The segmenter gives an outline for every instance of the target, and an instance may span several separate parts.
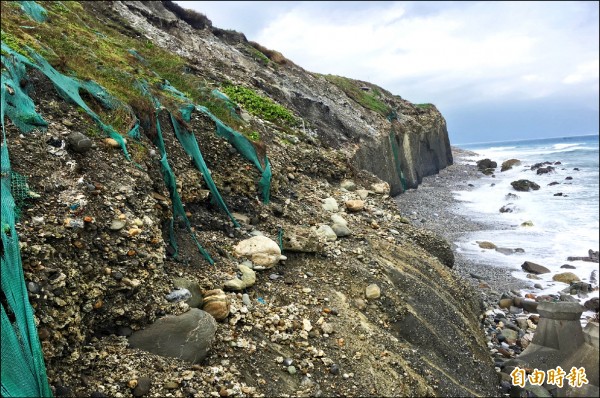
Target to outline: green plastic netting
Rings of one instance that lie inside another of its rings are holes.
[[[212,178],[209,170],[203,158],[194,134],[190,132],[176,120],[176,119],[171,112],[170,115],[171,121],[177,138],[186,152],[193,160],[196,167],[201,173],[208,187],[212,194],[212,197],[223,211],[225,211],[236,227],[240,226],[228,209],[217,188]],[[180,109],[180,111],[184,121],[189,122],[191,119],[191,109],[194,109],[194,105],[191,104]]]
[[[400,161],[398,144],[396,140],[396,135],[393,126],[393,120],[398,120],[397,111],[392,111],[387,117],[391,124],[389,138],[392,149],[394,160],[395,167],[398,175],[400,177],[402,188],[402,192],[405,192],[407,189],[407,183],[402,170]]]
[[[47,11],[40,5],[33,1],[19,1],[19,2],[24,13],[37,22],[44,22],[47,18]]]
[[[236,110],[238,107],[236,103],[231,100],[228,96],[216,89],[211,90],[211,95],[216,98],[225,103],[226,107],[229,109],[231,116],[238,120],[241,120],[240,116],[237,114]]]
[[[196,105],[196,109],[210,117],[215,122],[217,135],[224,138],[235,147],[238,152],[255,166],[261,173],[261,178],[258,183],[262,195],[263,203],[268,204],[270,197],[270,188],[272,173],[270,163],[266,155],[261,159],[257,154],[255,146],[244,136],[226,125],[209,111],[206,107],[200,105]]]
[[[87,104],[81,97],[80,92],[85,91],[103,105],[106,109],[114,109],[119,105],[118,101],[110,96],[103,88],[93,81],[83,81],[63,75],[55,69],[41,56],[31,49],[27,49],[34,62],[14,51],[9,47],[2,43],[2,51],[7,53],[14,58],[21,64],[35,68],[39,70],[47,77],[51,80],[60,96],[69,102],[77,105],[83,109],[99,126],[106,134],[118,142],[127,159],[131,160],[123,137],[110,126],[103,123],[100,118]]]
[[[0,113],[2,132],[2,142],[0,146],[1,198],[1,289],[3,298],[1,306],[1,396],[6,397],[51,397],[52,393],[48,383],[43,355],[34,320],[32,307],[29,302],[23,274],[17,231],[15,227],[17,208],[14,195],[21,201],[27,194],[26,181],[11,169],[4,122],[6,115],[23,132],[29,132],[36,128],[43,128],[48,126],[36,112],[33,102],[19,84],[24,76],[25,68],[13,57],[7,57],[3,55],[1,60],[6,69],[2,71],[0,89],[1,94]]]
[[[140,90],[149,97],[152,101],[156,111],[156,136],[155,143],[158,147],[161,155],[161,169],[163,174],[163,178],[169,192],[173,207],[173,217],[170,222],[170,243],[174,250],[173,258],[178,258],[178,246],[174,230],[174,222],[175,218],[181,219],[185,224],[186,228],[190,233],[199,251],[211,265],[214,264],[214,261],[198,241],[191,228],[191,224],[187,216],[180,196],[177,191],[177,187],[175,175],[170,166],[167,159],[167,154],[158,115],[161,108],[160,101],[150,93],[145,82],[140,82],[139,85]]]

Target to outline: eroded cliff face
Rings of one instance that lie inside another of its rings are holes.
[[[135,27],[142,28],[155,43],[185,56],[197,64],[200,73],[214,80],[227,80],[252,86],[293,111],[302,118],[306,134],[327,146],[344,151],[354,167],[369,171],[390,184],[392,196],[398,194],[407,188],[416,188],[425,176],[433,175],[453,162],[445,120],[439,111],[431,104],[415,105],[371,83],[311,73],[285,59],[281,62],[259,62],[256,57],[256,51],[241,33],[223,30],[207,25],[202,29],[194,29],[159,2],[115,2],[114,9]],[[392,137],[396,141],[397,155],[393,151]],[[406,183],[401,182],[401,173]],[[396,117],[390,122],[391,114]]]
[[[6,139],[13,171],[28,177],[28,187],[41,197],[28,201],[17,226],[26,285],[35,315],[50,382],[56,395],[93,396],[251,396],[495,396],[497,377],[478,319],[479,302],[468,284],[455,275],[451,247],[432,234],[410,225],[384,189],[375,194],[373,185],[382,183],[373,173],[390,182],[393,192],[401,191],[400,173],[410,186],[451,162],[444,120],[434,107],[413,105],[369,83],[312,74],[288,61],[268,62],[253,53],[241,34],[218,30],[206,22],[193,29],[158,2],[56,2],[48,5],[53,25],[45,31],[59,39],[45,43],[59,53],[64,40],[99,59],[97,68],[112,68],[113,76],[140,73],[159,56],[156,45],[186,57],[177,73],[203,77],[213,88],[225,80],[254,88],[294,111],[304,123],[291,129],[240,112],[260,135],[272,168],[271,203],[263,204],[256,193],[260,174],[229,143],[215,133],[214,119],[195,111],[186,126],[196,140],[218,191],[241,225],[238,229],[214,203],[208,185],[185,151],[168,112],[177,112],[159,83],[153,89],[166,106],[151,110],[161,127],[164,142],[157,146],[156,131],[143,126],[141,136],[126,138],[133,161],[127,161],[117,143],[106,139],[94,120],[60,95],[46,75],[29,67],[24,82],[40,116],[48,122],[48,129],[24,134],[12,123],[6,122]],[[265,271],[256,270],[253,285],[221,294],[227,315],[219,322],[207,357],[199,365],[129,347],[127,337],[167,316],[187,313],[239,275],[239,267],[247,258],[235,256],[234,246],[256,234],[282,240],[286,260]],[[19,27],[33,25],[14,3],[2,11],[3,31],[25,40],[38,25],[24,31]],[[83,60],[52,60],[63,73],[70,73]],[[168,298],[185,283],[193,297],[182,302]],[[317,233],[338,224],[341,217],[348,230],[326,236]],[[172,213],[178,195],[191,225]],[[199,242],[216,263],[211,266],[198,251]],[[165,183],[165,163],[171,168],[175,184]],[[130,46],[135,46],[145,58],[128,57]],[[101,114],[112,124],[119,109]],[[366,294],[369,285],[378,285],[379,295]],[[134,107],[140,120],[150,116]],[[86,36],[84,41],[68,35],[75,32]],[[176,259],[171,232],[179,246]],[[112,52],[94,52],[103,47]]]

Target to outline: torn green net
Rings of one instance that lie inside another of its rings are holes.
[[[92,81],[83,81],[63,75],[55,69],[40,55],[28,47],[27,50],[34,62],[32,62],[22,55],[14,51],[9,47],[2,43],[1,50],[6,52],[16,59],[19,63],[33,67],[39,70],[47,77],[51,80],[59,95],[69,102],[77,105],[83,109],[99,126],[106,134],[118,142],[126,158],[132,160],[127,150],[125,141],[121,135],[114,130],[112,126],[104,124],[99,117],[87,104],[82,98],[80,94],[80,89],[88,93],[102,104],[106,109],[115,109],[119,104],[117,100],[112,97],[99,85]]]
[[[0,277],[2,294],[7,300],[0,305],[1,314],[1,396],[8,397],[41,396],[50,398],[52,394],[47,378],[43,355],[25,283],[16,226],[17,208],[14,195],[20,200],[24,199],[29,192],[25,180],[12,171],[10,162],[5,130],[5,117],[9,118],[24,134],[36,128],[44,128],[48,125],[36,112],[33,102],[22,88],[20,83],[25,76],[25,68],[16,57],[2,55],[2,63],[5,67],[1,74],[0,95],[0,115],[2,131],[2,142],[0,146],[0,182],[1,240]]]
[[[22,11],[31,18],[37,22],[44,22],[47,18],[47,12],[45,8],[33,1],[19,1]]]
[[[173,216],[170,222],[170,226],[169,230],[170,236],[170,243],[175,251],[173,257],[178,259],[178,246],[174,229],[174,220],[178,217],[185,222],[186,228],[190,233],[199,251],[211,265],[214,264],[214,261],[198,241],[194,233],[191,228],[191,224],[187,216],[180,196],[177,190],[176,177],[169,164],[167,159],[167,155],[159,119],[159,111],[161,107],[160,101],[150,93],[145,82],[140,82],[139,85],[140,90],[151,99],[156,111],[156,130],[157,134],[155,144],[158,146],[161,157],[160,163],[164,181],[169,192],[173,208]]]

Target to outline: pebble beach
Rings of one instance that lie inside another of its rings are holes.
[[[453,191],[473,189],[469,185],[469,181],[480,178],[481,174],[474,165],[464,159],[473,156],[473,152],[453,147],[454,164],[442,170],[436,175],[425,177],[418,189],[411,189],[395,198],[401,213],[410,220],[413,225],[430,230],[447,240],[456,249],[455,242],[466,233],[479,230],[493,229],[493,225],[475,221],[457,212],[460,203],[454,198]],[[490,267],[467,258],[454,249],[455,259],[454,269],[462,277],[468,280],[475,286],[481,288],[481,292],[491,300],[497,300],[503,291],[519,290],[528,286],[525,282],[513,277],[509,268]]]

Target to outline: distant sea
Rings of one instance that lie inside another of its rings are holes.
[[[501,266],[514,269],[513,276],[530,282],[531,288],[526,291],[536,294],[556,294],[568,286],[551,280],[555,273],[572,271],[582,280],[598,286],[598,263],[579,261],[566,261],[569,256],[587,256],[589,249],[599,251],[599,135],[588,135],[555,138],[457,145],[461,148],[475,152],[479,155],[466,159],[470,163],[487,157],[499,164],[494,178],[486,177],[471,182],[474,186],[470,191],[458,190],[452,193],[460,203],[458,212],[490,226],[489,229],[469,233],[456,242],[459,251],[467,257],[490,266]],[[540,275],[541,280],[529,280],[520,265],[525,261],[532,261],[550,269],[552,273]],[[483,250],[477,245],[476,241],[490,241],[499,247],[522,248],[525,252],[508,255],[492,250]],[[509,183],[520,179],[526,179],[537,183],[540,187],[538,191],[516,192]],[[556,172],[539,175],[531,169],[532,165],[545,161],[552,162]],[[502,162],[511,158],[519,159],[522,163],[509,171],[499,172]],[[514,205],[515,211],[511,213],[500,213],[499,208],[510,203]],[[579,298],[581,303],[599,294],[597,290],[588,296]],[[560,269],[563,264],[572,264],[577,269]],[[532,221],[533,227],[520,226],[524,221]],[[518,198],[507,198],[508,193],[518,194]],[[542,290],[532,287],[536,283],[542,284]],[[551,181],[559,184],[550,186]],[[592,274],[595,269],[595,282]]]

